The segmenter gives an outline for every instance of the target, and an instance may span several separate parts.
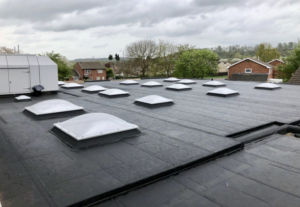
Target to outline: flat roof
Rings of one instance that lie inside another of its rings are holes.
[[[215,156],[227,150],[240,149],[241,145],[237,140],[225,136],[274,121],[288,123],[299,120],[300,103],[299,86],[281,84],[282,89],[274,91],[260,90],[254,90],[256,82],[224,81],[228,88],[239,91],[240,96],[224,98],[205,95],[211,88],[201,86],[208,80],[196,80],[198,84],[192,85],[193,90],[180,92],[165,90],[166,86],[174,84],[165,82],[161,79],[153,80],[162,83],[164,87],[154,88],[141,87],[140,85],[120,85],[119,81],[85,82],[84,87],[97,84],[107,88],[115,88],[128,91],[131,96],[111,99],[104,98],[95,94],[82,93],[80,89],[61,89],[61,93],[32,98],[32,102],[14,102],[14,98],[0,98],[0,181],[5,186],[0,193],[0,201],[3,205],[14,202],[20,202],[26,198],[29,206],[38,203],[38,206],[65,206],[79,203],[94,198],[104,198],[120,189],[124,189],[136,186],[145,180],[154,181],[157,176],[166,176],[170,173],[190,163],[200,162],[209,157]],[[63,143],[49,131],[55,123],[65,121],[68,117],[37,121],[31,120],[22,114],[24,107],[42,101],[52,99],[62,99],[83,107],[88,112],[108,113],[139,126],[142,135],[103,145],[75,151]],[[145,108],[134,104],[134,100],[148,95],[159,95],[173,100],[175,104],[171,106],[152,109]],[[150,80],[141,80],[140,84]],[[165,191],[163,187],[159,192]]]

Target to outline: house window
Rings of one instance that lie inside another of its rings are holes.
[[[100,80],[100,77],[97,77],[97,80]]]
[[[246,68],[245,71],[245,73],[252,73],[252,69]]]
[[[92,81],[94,79],[91,77],[89,77],[89,80]]]
[[[103,73],[103,70],[98,70],[97,69],[98,73]]]
[[[91,70],[85,70],[86,75],[87,74],[90,74],[91,72]]]

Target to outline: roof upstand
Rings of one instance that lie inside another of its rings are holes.
[[[201,86],[214,87],[222,87],[226,86],[226,84],[218,81],[210,81],[205,83]]]
[[[170,106],[174,104],[173,100],[169,99],[156,95],[151,95],[138,99],[135,100],[134,104],[150,108],[154,108],[166,106]]]
[[[167,79],[164,79],[164,82],[176,82],[180,80],[180,79],[175,78],[171,77]]]
[[[49,100],[40,102],[36,104],[27,107],[26,106],[24,112],[23,110],[23,114],[32,119],[37,120],[42,120],[47,119],[64,117],[81,115],[85,113],[85,112],[82,107],[73,104],[67,101],[58,99],[52,99],[54,100]]]
[[[223,97],[228,97],[235,96],[239,95],[238,91],[235,91],[228,88],[219,88],[208,92],[206,95],[218,96]]]
[[[143,87],[160,87],[164,86],[160,83],[154,81],[151,81],[147,82],[141,85]]]
[[[139,83],[135,81],[131,80],[127,80],[119,83],[122,85],[138,85]]]
[[[21,95],[17,97],[15,97],[15,101],[18,102],[31,101],[31,97],[25,95]]]
[[[196,84],[197,82],[192,80],[186,79],[182,80],[181,80],[176,83],[180,84]]]
[[[100,91],[98,95],[103,96],[101,97],[112,98],[126,97],[131,95],[127,92],[119,89],[110,89],[106,90],[101,92]]]
[[[63,88],[68,89],[72,89],[83,88],[83,85],[82,85],[75,83],[67,83],[67,84],[60,86]]]
[[[78,116],[63,122],[54,124],[54,126],[51,130],[52,133],[56,135],[59,139],[72,148],[79,149],[92,146],[104,144],[139,135],[141,133],[138,129],[138,126],[127,122],[119,118],[109,114],[101,113],[91,113],[79,116]]]
[[[182,84],[174,84],[165,88],[168,90],[179,91],[184,91],[191,90],[193,89],[189,86]]]
[[[255,88],[256,89],[271,90],[281,89],[281,87],[275,84],[271,83],[263,83],[259,85],[256,85]]]
[[[106,90],[108,89],[98,85],[92,85],[94,86],[90,86],[83,89],[82,92],[93,94],[94,93],[100,93],[98,92]]]

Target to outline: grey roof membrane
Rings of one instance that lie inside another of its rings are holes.
[[[31,102],[15,102],[13,97],[0,99],[0,201],[3,206],[67,206],[101,195],[186,164],[201,159],[232,147],[239,146],[240,142],[224,136],[274,121],[288,123],[299,120],[300,103],[299,86],[283,85],[281,90],[271,91],[253,89],[257,83],[233,81],[224,81],[230,89],[239,91],[240,95],[229,99],[205,95],[210,89],[201,85],[208,80],[197,80],[197,84],[193,85],[193,90],[182,93],[176,93],[167,90],[163,87],[155,88],[140,87],[139,85],[129,87],[120,85],[118,81],[104,82],[99,83],[102,87],[121,89],[129,92],[131,96],[114,99],[104,99],[95,94],[82,93],[80,88],[69,90],[61,88],[62,93],[33,97]],[[213,162],[212,167],[200,166],[203,175],[191,175],[191,180],[179,175],[178,180],[183,179],[182,185],[172,177],[149,186],[152,190],[150,194],[145,190],[141,197],[136,191],[129,193],[120,206],[139,206],[133,202],[142,202],[144,206],[153,206],[150,202],[157,202],[154,206],[191,206],[198,202],[213,206],[221,205],[225,202],[235,202],[229,198],[236,192],[235,199],[245,203],[257,202],[257,206],[265,206],[266,200],[273,201],[272,196],[298,203],[299,190],[296,186],[300,184],[297,169],[281,170],[273,165],[254,168],[251,162],[263,163],[273,159],[286,157],[281,164],[289,161],[288,165],[298,164],[295,146],[282,146],[277,144],[275,149],[267,149],[266,153],[273,153],[270,157],[258,158],[257,152],[263,154],[259,149],[253,152],[249,158],[243,158],[244,151],[234,154],[239,162],[228,160],[222,168]],[[107,113],[139,126],[141,135],[105,145],[79,150],[73,150],[50,133],[54,123],[62,122],[71,118],[67,117],[36,121],[28,118],[22,114],[24,107],[49,99],[62,99],[85,108],[86,112]],[[134,100],[154,93],[172,99],[176,104],[172,106],[153,109],[136,106]],[[255,181],[251,192],[233,185],[232,182],[239,183],[238,178],[245,179],[240,175],[235,175],[236,172],[245,173],[246,181],[242,180],[241,186],[248,186],[247,182]],[[266,198],[255,199],[251,193],[259,193],[255,188],[261,185],[275,193],[257,195]],[[236,177],[229,184],[229,189],[224,181]],[[84,87],[97,84],[96,82],[89,83],[85,82]],[[162,83],[164,79],[158,79],[154,81]],[[179,201],[188,202],[183,205],[179,205]],[[211,204],[212,199],[221,200]],[[141,84],[149,80],[140,80]],[[166,201],[172,197],[172,203]],[[164,82],[166,86],[173,84]],[[232,203],[227,206],[237,206]],[[119,202],[119,198],[112,202]],[[164,183],[169,184],[165,188]],[[199,194],[198,191],[206,194]],[[291,147],[294,151],[290,152]]]

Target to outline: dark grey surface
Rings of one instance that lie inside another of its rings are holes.
[[[196,167],[185,171],[169,178],[130,192],[94,206],[101,207],[115,206],[128,207],[151,206],[162,207],[160,206],[169,207],[211,206],[250,207],[287,207],[296,207],[300,206],[300,156],[299,152],[300,148],[300,140],[293,137],[278,135],[272,135],[270,138],[254,145],[250,145],[242,151],[236,153]]]
[[[299,86],[282,85],[282,90],[273,91],[255,90],[254,86],[258,83],[225,81],[228,87],[239,92],[240,96],[227,99],[205,95],[210,89],[201,85],[208,80],[199,81],[192,86],[193,90],[180,93],[176,93],[167,90],[163,87],[152,88],[142,87],[138,85],[126,86],[120,85],[118,81],[104,82],[98,82],[102,86],[108,88],[117,88],[128,91],[132,96],[113,99],[102,98],[96,94],[81,93],[81,89],[61,89],[69,94],[61,93],[32,98],[32,102],[14,102],[14,98],[0,98],[0,201],[3,206],[65,206],[103,193],[184,164],[207,156],[238,144],[235,140],[224,136],[263,124],[275,121],[286,123],[292,122],[300,119],[300,107]],[[83,107],[86,112],[99,112],[111,114],[138,125],[142,134],[138,137],[126,139],[122,141],[78,151],[72,150],[49,132],[55,122],[63,121],[70,118],[61,118],[37,121],[30,120],[21,113],[25,106],[31,105],[40,101],[56,98],[64,99]],[[212,176],[220,176],[218,181],[209,181],[211,177],[203,178],[198,176],[194,177],[195,181],[185,180],[188,185],[197,192],[212,187],[235,174],[229,170],[218,166]],[[181,188],[173,191],[179,195],[185,193],[170,205],[192,205],[203,202],[204,206],[217,206],[204,195],[197,195],[193,190]],[[175,100],[173,106],[153,109],[144,108],[133,104],[134,100],[147,95],[158,95]],[[229,162],[237,172],[249,166],[233,162]],[[275,151],[282,155],[284,146],[276,146]],[[258,175],[251,171],[247,177]],[[197,185],[201,180],[205,180],[202,186]],[[96,83],[85,83],[86,87]],[[165,86],[173,84],[164,82]],[[163,82],[159,79],[154,81]],[[148,82],[143,80],[139,83]],[[218,189],[212,191],[217,193]]]

